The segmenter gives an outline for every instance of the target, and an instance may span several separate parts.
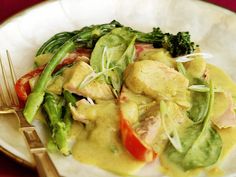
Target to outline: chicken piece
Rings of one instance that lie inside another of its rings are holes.
[[[81,95],[85,97],[89,97],[92,99],[102,99],[106,100],[113,99],[114,97],[113,93],[110,86],[103,81],[98,80],[98,79],[93,81],[84,87],[82,88],[79,87],[80,83],[84,80],[86,76],[93,72],[93,69],[86,63],[82,61],[79,61],[78,63],[64,71],[63,76],[65,77],[65,81],[64,86],[63,84],[64,89],[76,94]]]
[[[187,79],[181,74],[175,70],[169,67],[162,63],[156,61],[148,60],[138,61],[133,63],[128,66],[125,72],[125,83],[130,90],[136,93],[144,94],[158,100],[171,100],[175,102],[184,107],[189,107],[190,105],[188,96],[189,96],[187,88],[189,83]]]
[[[212,122],[219,128],[225,128],[232,127],[236,126],[236,118],[234,109],[233,104],[233,102],[231,94],[227,93],[218,93],[215,95],[215,99],[212,114]]]

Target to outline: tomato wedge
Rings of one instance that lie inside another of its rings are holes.
[[[124,117],[121,111],[120,113],[120,126],[122,141],[125,147],[133,157],[137,159],[137,160],[149,162],[154,160],[157,156],[157,155],[152,148],[143,143],[141,139],[140,139],[132,128],[129,122]]]

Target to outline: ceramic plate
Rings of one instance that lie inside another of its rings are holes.
[[[123,24],[144,31],[150,31],[152,27],[159,26],[163,31],[168,32],[175,33],[179,31],[190,31],[193,42],[194,41],[201,46],[202,51],[210,53],[214,56],[208,62],[212,63],[219,66],[223,69],[236,81],[235,68],[236,70],[236,41],[236,16],[234,13],[224,9],[201,1],[193,0],[134,0],[130,1],[124,0],[62,0],[60,1],[49,1],[42,3],[11,18],[0,26],[0,52],[3,57],[6,48],[10,51],[18,77],[24,74],[32,67],[34,54],[44,41],[54,34],[63,31],[69,31],[81,28],[86,25],[96,24],[109,22],[115,19],[119,21]],[[18,129],[19,125],[17,120],[13,115],[0,116],[0,142],[1,148],[9,154],[22,162],[34,166],[33,161],[29,153],[23,137]],[[116,176],[116,175],[95,167],[88,165],[82,164],[70,157],[65,157],[58,154],[50,154],[61,175],[71,177],[75,176],[98,177]],[[235,167],[236,161],[236,154],[234,151],[222,166],[226,170],[225,176],[236,176],[236,171]],[[163,176],[157,171],[156,164],[149,164],[138,173],[138,176],[152,177]],[[44,128],[36,122],[34,122],[41,137],[44,142],[47,133]]]

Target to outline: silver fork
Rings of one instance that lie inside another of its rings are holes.
[[[0,114],[7,114],[12,113],[16,114],[19,120],[20,124],[20,130],[22,131],[34,160],[35,160],[36,168],[40,177],[58,177],[60,176],[58,172],[48,154],[37,133],[35,129],[35,127],[28,123],[23,115],[19,105],[19,101],[14,88],[14,85],[16,81],[16,76],[10,56],[8,51],[6,51],[7,58],[10,74],[9,72],[10,77],[7,77],[6,69],[4,68],[2,60],[0,55],[0,69],[3,77],[0,81],[0,95],[2,102],[0,106]]]

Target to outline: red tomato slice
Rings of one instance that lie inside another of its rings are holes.
[[[149,162],[153,160],[157,157],[157,155],[152,148],[143,143],[142,141],[135,132],[132,128],[129,122],[125,118],[123,115],[123,114],[120,110],[120,129],[121,133],[122,141],[125,147],[133,157],[137,159],[137,160]]]
[[[34,77],[35,77],[40,74],[43,70],[45,66],[42,66],[28,73],[23,76],[18,80],[17,81],[15,85],[15,89],[17,94],[20,101],[23,101],[20,103],[24,103],[26,100],[28,95],[31,91],[29,83],[29,80]]]
[[[28,73],[23,76],[18,80],[17,81],[15,85],[15,89],[18,97],[21,102],[21,106],[23,104],[24,106],[25,100],[26,102],[28,96],[31,91],[31,90],[29,82],[30,79],[37,76],[41,74],[44,69],[46,65],[43,65]],[[57,71],[64,66],[72,63],[77,59],[66,58],[62,63],[58,65],[54,71],[55,72]]]

